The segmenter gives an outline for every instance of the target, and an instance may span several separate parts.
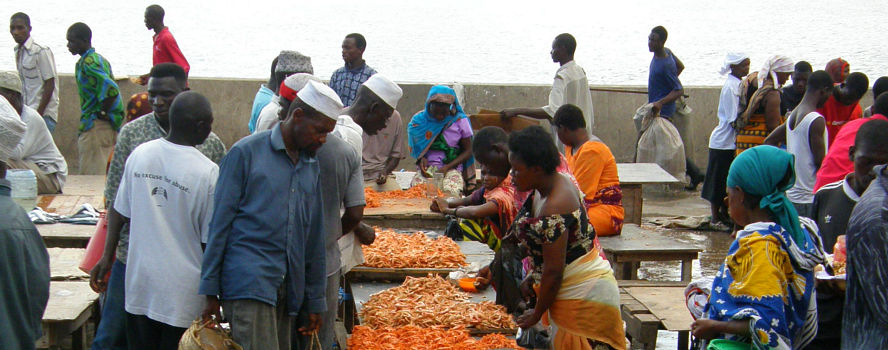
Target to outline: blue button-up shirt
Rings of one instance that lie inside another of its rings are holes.
[[[199,293],[203,295],[218,295],[224,300],[252,299],[273,305],[277,304],[277,292],[282,283],[286,282],[288,308],[291,315],[296,315],[304,304],[308,313],[320,313],[326,311],[325,235],[323,231],[322,199],[320,195],[319,168],[316,158],[301,154],[297,165],[287,156],[279,124],[274,129],[249,136],[236,143],[222,161],[214,199],[215,206],[204,256]]]
[[[378,73],[364,62],[360,67],[352,68],[347,66],[341,67],[334,72],[330,78],[329,85],[337,94],[340,98],[344,106],[350,106],[355,100],[357,92],[361,85],[369,79],[372,75]]]

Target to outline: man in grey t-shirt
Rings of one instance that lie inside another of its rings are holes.
[[[331,133],[327,136],[326,143],[316,152],[320,168],[320,180],[321,184],[325,231],[327,235],[325,247],[326,252],[327,282],[326,298],[327,302],[327,310],[324,314],[319,336],[323,349],[331,349],[334,341],[334,324],[338,306],[338,293],[341,274],[348,271],[341,271],[341,256],[338,241],[343,235],[354,231],[361,244],[371,244],[374,237],[373,229],[360,223],[365,205],[361,157],[349,143]],[[299,349],[308,349],[311,338],[294,332],[293,339]],[[300,318],[308,316],[301,313]]]

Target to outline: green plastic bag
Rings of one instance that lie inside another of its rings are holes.
[[[725,339],[712,339],[709,343],[706,350],[752,350],[752,344]]]

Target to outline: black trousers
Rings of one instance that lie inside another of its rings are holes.
[[[130,350],[177,350],[179,342],[186,329],[172,326],[151,319],[143,315],[135,315],[127,312],[126,326],[127,330],[128,346]]]

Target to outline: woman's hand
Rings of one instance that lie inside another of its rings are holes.
[[[476,289],[480,290],[484,290],[490,285],[492,278],[492,273],[490,269],[489,265],[481,268],[478,273],[475,284]]]
[[[419,160],[419,166],[421,175],[426,178],[431,178],[432,176],[429,172],[428,174],[428,169],[429,167],[427,158],[423,157]]]
[[[541,315],[537,315],[535,309],[531,309],[526,311],[522,315],[518,317],[517,322],[518,326],[525,329],[530,328],[536,325],[541,319]]]
[[[708,319],[696,319],[691,325],[691,329],[692,333],[695,337],[703,339],[708,340],[715,338],[720,333],[718,330],[719,321]]]
[[[445,198],[441,197],[436,197],[432,202],[430,206],[430,209],[432,212],[443,213],[443,210],[449,208],[449,204]]]

